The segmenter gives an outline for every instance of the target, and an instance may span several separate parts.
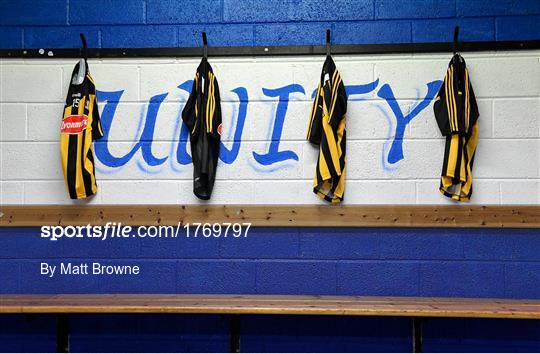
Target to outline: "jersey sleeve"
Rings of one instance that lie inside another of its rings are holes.
[[[220,95],[218,83],[214,75],[212,74],[212,81],[213,86],[212,95],[212,107],[210,120],[211,122],[211,127],[210,131],[211,135],[215,138],[219,138],[221,136],[222,124],[222,116],[220,100]]]
[[[347,107],[347,98],[344,85],[340,77],[338,77],[339,81],[337,82],[337,86],[334,91],[335,91],[332,98],[331,103],[329,120],[329,124],[335,129],[337,128],[344,117],[346,113]]]
[[[307,139],[310,142],[314,144],[320,144],[322,131],[323,100],[322,89],[321,84],[319,84],[314,101],[313,100],[312,106],[310,120],[308,128]]]
[[[477,121],[479,117],[479,112],[477,103],[473,88],[469,77],[468,72],[467,71],[467,76],[469,95],[468,100],[469,98],[470,111],[469,116],[469,120],[470,120],[467,133],[471,135],[473,128]]]
[[[437,95],[434,100],[434,105],[433,107],[436,120],[440,131],[443,136],[448,136],[451,132],[450,121],[450,117],[448,109],[447,98],[448,72],[442,84],[440,89]]]
[[[93,98],[93,106],[91,114],[92,114],[92,140],[97,140],[103,137],[104,134],[102,128],[101,122],[96,95],[94,95]]]
[[[197,109],[197,93],[198,77],[196,76],[193,82],[192,90],[188,99],[182,112],[182,119],[185,124],[189,130],[190,134],[193,135],[196,133]]]

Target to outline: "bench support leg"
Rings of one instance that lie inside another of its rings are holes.
[[[231,315],[230,318],[230,352],[233,353],[240,353],[240,316],[238,315]]]
[[[412,352],[415,353],[421,353],[422,351],[422,319],[416,317],[412,319]]]
[[[69,331],[68,314],[57,314],[57,353],[69,353]]]

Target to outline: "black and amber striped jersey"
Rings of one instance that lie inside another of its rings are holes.
[[[72,75],[65,105],[61,126],[60,143],[62,166],[65,182],[71,199],[82,199],[94,195],[97,191],[94,163],[92,142],[103,136],[97,104],[95,85],[90,75],[86,61],[82,59],[74,68]]]
[[[344,196],[345,182],[346,131],[345,127],[347,104],[347,96],[343,82],[331,56],[327,56],[324,64],[315,98],[312,107],[307,136],[308,141],[319,146],[319,153],[313,187],[314,193],[325,200],[334,203],[342,202]]]
[[[194,194],[199,198],[205,200],[210,199],[215,181],[218,160],[219,156],[222,124],[222,118],[220,102],[220,96],[218,84],[212,69],[206,58],[203,58],[196,72],[191,93],[182,112],[182,118],[190,132],[190,141],[194,172]]]
[[[459,54],[455,54],[450,63],[440,90],[434,101],[434,111],[436,120],[442,135],[446,137],[446,142],[440,186],[440,190],[442,194],[456,201],[469,201],[472,194],[472,171],[478,138],[478,119],[479,115],[478,108],[465,61]]]

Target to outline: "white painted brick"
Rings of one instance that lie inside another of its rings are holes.
[[[502,204],[527,204],[540,205],[540,180],[523,180],[521,181],[501,181],[501,198]]]
[[[177,58],[173,57],[157,57],[153,58],[112,58],[104,60],[92,60],[98,62],[105,62],[108,64],[127,65],[125,64],[140,65],[171,64],[178,63],[179,61],[183,63],[193,61],[197,61],[198,59]],[[92,63],[89,64],[92,65]]]
[[[149,179],[192,179],[193,173],[193,164],[183,165],[178,163],[177,156],[178,142],[164,142],[160,143],[152,143],[152,151],[157,158],[168,158],[162,165],[156,166],[150,166],[140,158],[141,155],[139,151],[139,169],[142,168],[144,178]],[[187,151],[191,156],[191,151],[189,141],[187,144]]]
[[[201,200],[194,195],[193,190],[193,180],[183,180],[177,182],[179,186],[179,199],[178,203],[183,204],[253,204],[253,181],[242,181],[242,184],[237,181],[216,180],[214,186],[211,199],[211,202]]]
[[[395,135],[395,128],[396,120],[391,110],[385,102],[380,100],[368,101],[357,101],[349,100],[347,108],[346,126],[347,132],[347,140],[366,139],[386,139]],[[404,106],[400,103],[401,108],[406,111],[409,109],[407,105]]]
[[[182,122],[182,111],[184,107],[184,103],[165,103],[160,106],[157,116],[154,134],[154,141],[178,141],[180,136],[180,130]],[[147,113],[149,107],[147,105],[145,109]],[[146,122],[147,116],[143,116]]]
[[[443,80],[448,64],[448,60],[417,60],[413,61],[392,61],[377,63],[375,66],[375,78],[380,79],[379,87],[385,84],[389,84],[396,99],[423,99],[427,93],[427,84],[432,81],[439,80]]]
[[[441,194],[439,190],[440,183],[440,179],[433,180],[429,180],[417,181],[416,185],[417,191],[417,204],[462,204],[451,199]],[[486,180],[473,179],[473,193],[470,201],[466,204],[493,204],[495,205],[500,204],[499,182]]]
[[[436,121],[433,110],[433,101],[428,107],[423,110],[413,119],[409,125],[410,127],[410,134],[406,134],[406,136],[419,139],[432,138],[442,138],[441,134]],[[492,136],[492,126],[493,122],[492,115],[492,101],[490,100],[480,99],[482,100],[477,100],[480,116],[478,121],[479,127],[479,138],[488,138]]]
[[[92,76],[96,84],[98,90],[103,91],[113,91],[124,90],[121,100],[124,101],[133,101],[139,99],[139,79],[138,68],[135,66],[122,65],[122,66],[104,64],[100,65],[95,65],[91,67]]]
[[[282,140],[289,140],[304,141],[306,140],[310,117],[312,102],[306,101],[300,102],[290,101],[288,107],[284,122],[282,135]],[[275,111],[274,114],[267,115],[275,121]],[[256,125],[252,125],[252,130],[256,129]],[[275,107],[277,110],[277,105]]]
[[[2,178],[6,180],[25,179],[63,179],[61,167],[60,148],[58,143],[34,143],[27,142],[23,143],[3,143],[3,156],[2,167],[3,173]]]
[[[343,62],[338,57],[335,61],[337,69],[338,69],[342,78],[343,82],[346,86],[355,85],[365,85],[371,83],[377,79],[374,75],[374,63],[372,62],[344,61]],[[353,95],[349,98],[359,99],[357,98],[366,98],[374,96],[376,91],[367,94],[357,95]],[[322,68],[322,62],[317,72],[318,76],[314,83],[314,90],[320,79],[320,75]]]
[[[166,101],[179,102],[185,102],[190,95],[184,90],[177,87],[188,80],[193,80],[199,63],[193,61],[185,64],[179,64],[175,63],[171,64],[153,65],[141,65],[140,70],[140,74],[141,100],[145,101],[149,101],[151,97],[162,94],[167,93]],[[221,78],[216,75],[219,84],[221,84]]]
[[[26,105],[22,104],[0,104],[0,135],[2,141],[21,141],[26,139]]]
[[[175,181],[101,181],[100,191],[102,203],[107,204],[175,204],[179,203],[179,183]]]
[[[469,69],[472,84],[477,98],[490,97],[505,97],[538,96],[540,92],[540,64],[537,58],[490,58],[488,59],[472,59],[467,61],[467,65]]]
[[[347,171],[347,178],[351,180],[394,179],[421,178],[433,178],[438,177],[441,169],[444,147],[444,142],[435,140],[426,141],[414,140],[404,140],[403,146],[404,159],[394,164],[388,164],[387,159],[388,155],[385,146],[385,141],[377,140],[371,141],[355,141],[347,143],[346,165]],[[305,160],[303,164],[303,178],[311,178],[314,176],[318,153],[318,148],[307,144],[304,147],[304,152]]]
[[[139,98],[139,80],[138,67],[135,65],[118,65],[95,63],[89,63],[89,67],[91,75],[96,85],[97,90],[102,91],[118,91],[123,90],[124,92],[121,97],[121,101],[137,101]],[[63,72],[63,100],[65,100],[65,96],[70,83],[72,72],[76,62],[71,65],[65,65]]]
[[[227,150],[232,148],[240,102],[232,89],[246,87],[249,97],[246,121],[238,157],[232,164],[219,163],[212,201],[202,202],[193,195],[193,165],[180,165],[176,158],[181,115],[188,94],[177,85],[193,78],[199,59],[181,60],[145,60],[133,59],[90,61],[90,67],[100,91],[125,90],[111,126],[108,146],[112,155],[118,157],[127,154],[139,140],[147,116],[148,102],[153,95],[169,93],[158,111],[152,146],[153,155],[167,160],[159,166],[147,166],[139,150],[128,163],[119,168],[106,167],[96,154],[96,175],[99,187],[98,195],[89,203],[178,204],[327,204],[311,192],[318,151],[305,140],[311,105],[311,93],[317,84],[324,58],[323,57],[215,58],[211,61],[222,91],[223,129],[222,141]],[[451,203],[438,192],[444,145],[434,118],[432,104],[424,109],[407,127],[403,144],[404,159],[394,164],[386,162],[397,122],[387,103],[376,95],[382,84],[390,84],[404,114],[425,95],[427,82],[442,79],[449,60],[447,55],[422,54],[394,56],[338,56],[336,62],[346,85],[367,84],[380,77],[379,84],[375,91],[365,95],[349,97],[347,120],[347,175],[345,204],[436,204]],[[467,58],[480,109],[480,140],[475,162],[473,204],[538,204],[540,169],[539,85],[537,81],[539,50],[528,53],[468,53]],[[58,127],[68,82],[75,61],[26,61],[0,60],[0,124],[0,185],[4,202],[16,204],[72,204],[65,189],[60,163]],[[306,93],[291,95],[280,141],[280,150],[293,150],[300,159],[262,166],[254,160],[253,152],[264,154],[268,151],[278,99],[264,95],[263,88],[279,88],[294,83],[301,85]],[[32,79],[38,77],[56,76],[58,82],[42,84],[27,95],[27,85],[13,86],[12,81]],[[18,110],[27,104],[26,129],[20,130],[20,120],[10,121],[4,112]],[[11,194],[5,193],[6,184],[13,188]],[[98,106],[103,111],[105,101]]]
[[[73,204],[78,205],[99,204],[101,197],[101,191],[98,183],[98,191],[95,195],[85,199],[75,200],[70,199],[64,180],[58,181],[28,181],[24,182],[24,204],[36,204],[40,205],[45,204]]]
[[[403,140],[403,160],[390,165],[387,161],[390,144],[383,141],[375,140],[373,141],[357,141],[348,143],[346,161],[348,171],[347,175],[349,179],[396,179],[433,178],[439,176],[442,162],[444,147],[444,142],[437,140],[422,141],[418,140]],[[314,173],[315,161],[311,169],[310,167],[310,174]]]
[[[247,89],[250,101],[277,101],[278,97],[270,97],[264,94],[263,88],[270,89],[278,89],[293,83],[293,64],[285,62],[278,63],[272,62],[261,61],[247,66],[246,63],[229,63],[225,64],[219,63],[212,64],[217,79],[219,83],[220,93],[222,101],[238,101],[238,96],[231,91],[239,87],[243,87]]]
[[[177,181],[178,187],[178,204],[202,204],[209,203],[199,199],[194,195],[193,190],[193,180],[183,180]],[[217,180],[213,192],[212,197],[215,197],[217,190],[221,188],[216,186]]]
[[[246,120],[247,130],[245,127],[244,131],[251,140],[271,140],[276,118],[276,111],[278,106],[278,102],[254,102],[249,104]],[[289,101],[283,125],[281,137],[281,141],[291,140],[302,141],[306,139],[311,106],[310,102],[305,102]]]
[[[476,153],[473,173],[475,177],[490,178],[536,178],[540,177],[540,140],[508,140],[487,139],[479,141],[478,147]]]
[[[2,88],[2,100],[5,102],[62,102],[66,98],[62,96],[61,80],[62,78],[62,71],[60,67],[44,65],[3,65],[3,76],[0,85]]]
[[[244,130],[244,133],[249,140],[265,140],[267,141],[271,139],[276,113],[278,102],[250,102],[247,108],[246,122]],[[289,110],[292,106],[292,102],[289,102],[284,124],[287,124],[290,117]],[[287,133],[292,134],[292,131]]]
[[[414,204],[415,200],[415,185],[414,181],[356,181],[347,180],[346,182],[344,203],[349,205],[358,204]],[[254,182],[255,187],[254,196],[251,203],[262,204],[267,204],[270,197],[273,204],[327,204],[326,202],[313,193],[313,180],[288,181],[258,181]]]
[[[259,204],[264,204],[271,199],[274,204],[309,204],[315,202],[320,202],[316,199],[320,199],[313,193],[312,180],[288,180],[284,181],[277,180],[271,181],[265,180],[253,181],[252,203]]]
[[[269,142],[243,142],[237,159],[232,165],[221,163],[218,166],[217,178],[226,180],[233,179],[251,179],[255,180],[270,179],[301,179],[302,164],[291,159],[273,164],[269,166],[263,166],[256,162],[253,153],[264,154],[268,153]],[[303,161],[302,153],[303,155],[302,146],[308,143],[289,142],[285,141],[280,143],[279,147],[279,151],[291,150],[298,156],[299,161]]]
[[[240,104],[239,102],[224,102],[221,104],[222,116],[222,129],[221,140],[224,142],[231,142],[235,139],[234,137],[237,129],[239,116]],[[259,103],[255,102],[247,105],[247,111],[244,123],[241,139],[245,141],[250,139],[250,125],[253,120],[260,117],[253,113],[256,111],[256,108]]]
[[[130,179],[134,180],[157,179],[187,179],[192,177],[192,169],[191,165],[180,165],[176,159],[176,150],[179,142],[153,142],[151,146],[151,150],[154,156],[159,159],[167,158],[162,164],[155,166],[149,166],[147,162],[143,159],[140,148],[125,165],[120,168],[107,167],[99,158],[100,156],[96,154],[96,161],[97,178],[105,180],[126,180]],[[121,158],[125,156],[135,148],[135,144],[131,142],[109,142],[108,147],[110,154],[117,158]]]
[[[23,183],[16,181],[0,181],[0,205],[20,205],[24,203],[23,195],[24,191]]]
[[[312,93],[317,89],[320,79],[322,68],[324,61],[324,57],[318,62],[296,63],[293,64],[293,80],[294,84],[298,84],[302,86],[305,92],[304,94],[300,93],[294,93],[294,100],[305,101],[312,101]],[[337,70],[340,70],[339,66]]]
[[[390,178],[404,178],[409,179],[439,177],[443,160],[444,144],[444,139],[426,141],[418,140],[403,140],[403,149],[404,159],[396,163],[388,168],[397,167],[400,169],[393,171],[389,171]]]
[[[27,116],[28,122],[28,140],[39,141],[58,141],[60,137],[60,126],[63,114],[64,105],[60,103],[49,104],[39,103],[28,104],[27,108],[28,112]]]
[[[315,175],[316,167],[319,151],[319,147],[308,142],[302,145],[302,153],[303,157],[302,166],[302,175],[301,175],[303,179],[313,179]],[[346,154],[346,172],[349,180],[351,171],[349,161],[350,161],[349,154]],[[351,143],[347,144],[347,149],[349,148],[350,144]]]
[[[214,186],[211,198],[212,203],[221,204],[250,204],[253,200],[253,195],[254,185],[258,181],[243,181],[240,183],[237,181],[216,180]],[[181,203],[200,204],[208,204],[208,201],[203,201],[194,196],[193,191],[193,181],[183,181],[181,186],[180,197]]]
[[[138,141],[146,120],[146,116],[148,107],[148,104],[142,103],[121,102],[117,106],[112,122],[109,128],[108,140],[113,142],[120,141],[127,142]],[[100,103],[99,108],[102,113],[106,106],[106,103]],[[155,121],[158,126],[159,119]]]
[[[415,181],[359,181],[355,180],[346,182],[344,201],[345,204],[415,204]]]
[[[517,99],[513,100],[498,100],[494,101],[494,137],[540,137],[540,100],[536,99]]]

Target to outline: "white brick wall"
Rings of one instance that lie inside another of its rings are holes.
[[[212,203],[223,204],[318,204],[322,203],[312,192],[312,183],[318,150],[305,141],[312,92],[316,87],[324,57],[296,57],[292,58],[243,58],[211,59],[221,90],[223,118],[223,143],[228,150],[239,143],[232,140],[237,127],[240,103],[234,89],[244,86],[249,99],[240,150],[232,165],[220,162]],[[349,97],[347,123],[347,180],[345,200],[347,204],[442,204],[453,203],[439,194],[438,189],[444,143],[436,125],[431,104],[416,116],[405,129],[403,148],[404,159],[394,164],[387,163],[388,152],[395,136],[396,119],[387,102],[376,94],[383,85],[389,84],[404,116],[425,97],[429,81],[442,80],[449,58],[448,54],[336,57],[345,85],[363,85],[379,80],[373,92]],[[167,160],[159,166],[148,166],[139,151],[124,166],[113,168],[97,161],[98,195],[90,200],[76,203],[109,204],[156,204],[201,203],[192,195],[192,166],[177,162],[180,115],[188,95],[179,85],[193,78],[199,59],[90,60],[90,68],[100,91],[124,91],[115,113],[107,145],[112,155],[118,157],[127,154],[139,140],[147,116],[149,99],[157,95],[168,94],[158,111],[151,153]],[[540,51],[465,54],[480,110],[480,139],[474,167],[474,204],[540,204]],[[60,164],[58,140],[60,119],[70,74],[75,60],[0,60],[0,204],[70,204],[64,184]],[[305,93],[297,92],[290,95],[279,146],[279,151],[292,150],[299,160],[291,159],[264,166],[257,162],[252,153],[264,154],[268,152],[278,104],[277,98],[266,96],[262,88],[275,89],[294,84],[301,85]],[[100,110],[107,104],[101,101]]]

